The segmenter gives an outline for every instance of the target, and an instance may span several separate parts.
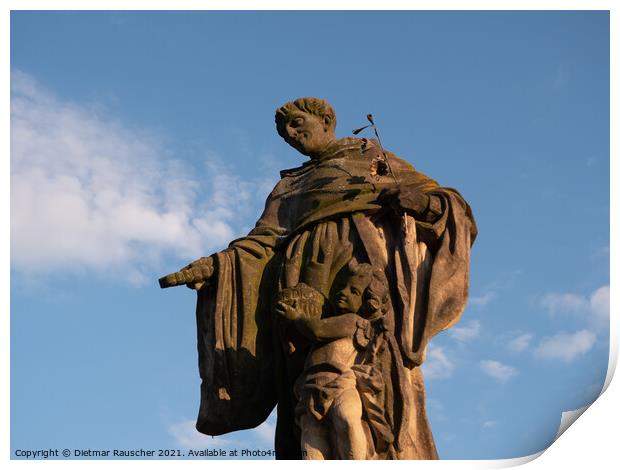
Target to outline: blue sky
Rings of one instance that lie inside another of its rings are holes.
[[[156,279],[196,258],[217,251],[252,228],[281,169],[299,165],[304,159],[278,138],[273,121],[274,108],[298,96],[326,97],[336,108],[339,136],[347,136],[373,112],[386,147],[444,185],[457,188],[472,206],[480,232],[472,253],[471,298],[460,324],[433,340],[425,367],[429,414],[441,458],[492,459],[525,456],[548,446],[557,432],[561,412],[588,404],[597,396],[606,375],[609,340],[609,18],[606,12],[471,12],[80,12],[13,12],[11,16],[11,449],[16,449],[272,448],[273,418],[259,429],[211,439],[192,431],[199,400],[193,293],[185,288],[159,290]]]

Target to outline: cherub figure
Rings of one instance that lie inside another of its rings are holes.
[[[303,371],[295,386],[295,394],[298,399],[296,418],[301,430],[301,441],[304,458],[311,459],[337,458],[342,459],[369,459],[368,445],[362,420],[363,410],[363,401],[358,388],[357,374],[361,371],[367,375],[377,351],[377,340],[383,328],[382,320],[387,311],[389,300],[387,282],[383,273],[375,269],[369,264],[352,261],[348,266],[348,277],[343,286],[334,296],[333,311],[329,312],[323,295],[308,285],[301,283],[294,287],[283,290],[276,301],[276,312],[295,324],[296,328],[313,343]]]

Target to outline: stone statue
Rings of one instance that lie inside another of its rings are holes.
[[[267,199],[263,214],[247,236],[233,241],[226,250],[197,260],[177,272],[160,279],[161,288],[184,284],[198,291],[196,310],[201,398],[197,429],[204,434],[216,435],[257,426],[265,420],[277,404],[276,455],[278,459],[438,459],[425,408],[425,391],[420,365],[424,362],[427,345],[433,336],[458,322],[468,294],[470,249],[478,231],[470,209],[456,190],[442,187],[403,160],[384,150],[377,139],[335,138],[336,115],[328,102],[315,98],[300,98],[276,110],[276,129],[288,144],[311,159],[298,168],[281,171],[281,179]]]

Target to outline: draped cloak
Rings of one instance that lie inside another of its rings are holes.
[[[305,282],[329,297],[338,276],[352,257],[385,270],[390,286],[393,311],[388,323],[399,373],[390,378],[392,386],[390,420],[398,433],[397,454],[393,458],[426,459],[438,458],[426,413],[424,385],[420,369],[429,339],[459,321],[468,293],[470,248],[478,232],[470,208],[457,191],[439,185],[396,156],[388,153],[390,166],[401,188],[416,188],[431,196],[437,209],[423,220],[416,220],[407,213],[400,216],[384,209],[376,200],[382,189],[396,187],[393,175],[370,176],[370,161],[380,153],[376,141],[346,137],[338,141],[321,156],[297,168],[280,172],[282,178],[267,199],[264,211],[253,230],[245,237],[233,241],[226,250],[215,254],[216,274],[198,293],[196,314],[201,397],[197,428],[202,433],[214,435],[255,427],[263,422],[277,403],[278,409],[275,449],[278,459],[301,459],[299,431],[295,423],[293,386],[302,371],[309,346],[296,330],[277,318],[272,310],[274,296],[281,289]]]

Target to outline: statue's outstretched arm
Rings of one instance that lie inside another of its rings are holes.
[[[215,272],[215,267],[213,257],[203,257],[189,264],[189,265],[174,273],[169,274],[159,279],[159,284],[161,288],[166,288],[181,285],[185,285],[193,289],[199,290],[202,286]]]

